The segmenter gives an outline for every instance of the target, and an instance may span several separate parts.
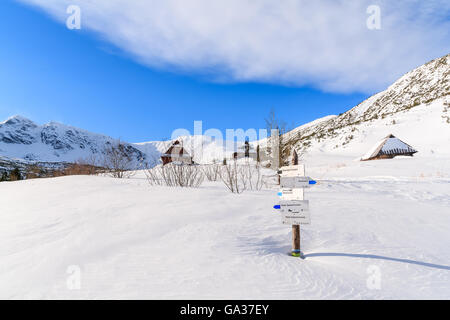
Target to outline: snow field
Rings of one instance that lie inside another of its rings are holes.
[[[141,174],[127,180],[118,180],[106,177],[82,176],[34,180],[0,184],[0,195],[4,204],[0,216],[0,298],[91,299],[167,299],[406,299],[433,298],[448,299],[450,295],[450,253],[448,249],[450,218],[450,178],[416,178],[411,174],[401,179],[364,175],[382,171],[387,165],[404,167],[403,158],[373,163],[377,168],[359,168],[355,161],[336,159],[336,163],[345,163],[346,167],[329,166],[316,187],[308,190],[305,197],[311,201],[312,225],[301,226],[302,248],[307,257],[305,261],[288,256],[291,246],[290,228],[282,225],[280,216],[271,207],[277,202],[276,189],[248,192],[238,195],[229,193],[221,183],[205,183],[200,189],[184,189],[149,186]],[[81,290],[72,290],[67,286],[69,266],[78,266],[81,271]],[[380,289],[370,289],[366,284],[374,267],[380,274]],[[314,178],[324,167],[311,164],[306,173]],[[353,173],[340,178],[342,168]]]

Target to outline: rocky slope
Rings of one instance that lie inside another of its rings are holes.
[[[448,135],[446,128],[450,128],[450,114],[449,110],[450,100],[450,54],[432,61],[406,74],[386,90],[375,95],[348,111],[338,116],[331,117],[314,125],[300,127],[285,135],[286,145],[285,154],[289,153],[291,149],[295,148],[304,154],[317,150],[328,151],[339,149],[347,149],[352,146],[354,138],[361,137],[372,139],[370,135],[371,129],[383,127],[386,135],[397,129],[397,125],[404,119],[408,118],[408,114],[421,113],[428,118],[434,118],[439,126],[444,124],[440,133],[435,131],[435,136],[431,139],[436,139],[444,133]],[[422,130],[423,136],[430,138],[428,128],[419,121],[415,130]],[[384,136],[377,136],[372,138],[380,140]],[[410,126],[415,125],[410,122]],[[439,129],[434,126],[434,130]],[[426,122],[424,118],[420,119]]]
[[[3,163],[3,167],[33,163],[47,164],[53,166],[58,163],[68,163],[90,158],[93,156],[100,160],[104,154],[106,146],[117,144],[117,140],[107,136],[93,133],[77,128],[54,122],[49,123],[41,126],[26,118],[19,116],[14,116],[5,121],[0,123],[0,162]],[[127,152],[137,161],[144,160],[148,157],[131,144],[125,143]]]

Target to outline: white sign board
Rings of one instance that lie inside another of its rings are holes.
[[[279,170],[280,176],[285,177],[304,176],[305,172],[305,168],[304,165],[297,165],[293,166],[289,166],[281,167]]]
[[[310,224],[311,220],[309,208],[309,200],[291,200],[289,201],[280,201],[280,211],[282,218],[283,224],[292,225]]]
[[[281,176],[280,180],[280,184],[282,188],[310,188],[312,185],[310,183],[311,178],[308,177],[298,176],[289,177]]]
[[[300,188],[295,189],[291,188],[282,188],[280,191],[282,201],[283,200],[303,200],[304,195],[303,194],[303,189],[298,189]]]

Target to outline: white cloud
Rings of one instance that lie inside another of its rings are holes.
[[[93,30],[146,65],[153,67],[207,75],[211,80],[230,81],[253,81],[301,86],[309,85],[329,91],[340,92],[360,91],[367,92],[383,89],[406,72],[432,59],[450,53],[450,2],[446,0],[363,0],[357,1],[335,0],[163,0],[19,0],[42,7],[64,23],[67,17],[66,9],[68,5],[80,5],[82,12],[82,28]],[[381,5],[382,30],[369,30],[366,25],[368,5]]]

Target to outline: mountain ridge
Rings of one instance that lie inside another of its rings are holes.
[[[100,134],[90,132],[86,130],[67,125],[53,121],[40,125],[20,115],[15,115],[0,123],[0,156],[4,158],[15,159],[27,163],[39,162],[43,163],[45,162],[54,163],[58,162],[67,163],[72,163],[84,158],[88,158],[93,155],[99,155],[104,154],[105,147],[118,142],[119,140]],[[131,144],[124,142],[134,159],[145,159],[146,155],[136,148]]]
[[[410,139],[424,148],[424,139],[407,127],[415,125],[440,130],[438,141],[430,152],[442,152],[444,144],[450,141],[450,80],[450,53],[446,56],[433,60],[407,73],[385,90],[370,97],[356,106],[337,116],[327,116],[302,125],[284,134],[285,145],[283,151],[286,160],[293,149],[306,156],[310,153],[346,153],[355,156],[366,152],[365,148],[388,134],[395,133],[401,138]],[[19,161],[30,163],[69,163],[94,155],[101,155],[104,147],[119,140],[107,136],[53,121],[40,126],[31,120],[19,115],[15,115],[0,123],[0,157],[12,162]],[[191,151],[198,156],[197,146],[201,146],[205,154],[200,157],[203,162],[221,161],[220,156],[223,152],[223,142],[210,141],[204,136],[199,137],[183,137],[187,146],[192,146]],[[125,143],[135,158],[154,163],[169,145],[171,141],[155,141],[139,143]],[[266,141],[251,142],[253,146],[266,144]],[[230,156],[229,152],[224,155]]]
[[[374,122],[388,118],[395,118],[395,115],[411,110],[424,105],[431,105],[433,102],[440,101],[442,108],[442,117],[447,118],[450,90],[450,53],[445,56],[431,61],[407,73],[385,90],[370,97],[356,106],[338,116],[311,126],[296,131],[295,135],[287,134],[287,149],[283,151],[287,153],[293,148],[303,153],[307,153],[314,144],[318,144],[325,139],[332,139],[346,134],[350,141],[351,134],[349,135],[346,129],[351,128],[352,132],[355,132],[361,124]],[[394,124],[396,119],[392,119]]]

